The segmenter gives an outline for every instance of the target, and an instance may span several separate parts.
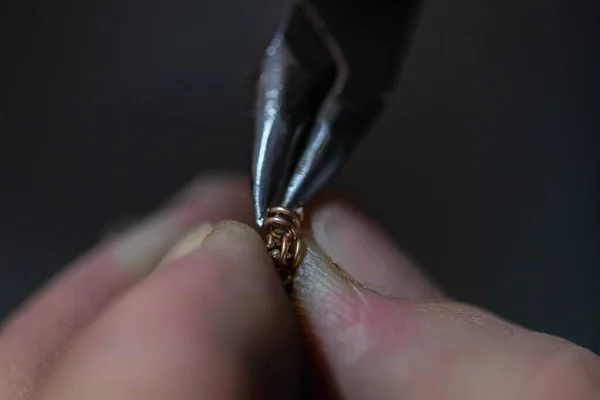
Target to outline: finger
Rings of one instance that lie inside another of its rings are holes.
[[[207,179],[197,182],[166,209],[158,212],[128,232],[107,241],[75,262],[30,300],[5,324],[0,337],[0,399],[25,399],[61,355],[65,347],[114,299],[151,272],[173,243],[183,236],[193,225],[203,221],[215,221],[228,218],[250,221],[252,214],[245,181],[231,176]]]
[[[260,237],[247,226],[230,222],[217,225],[206,237],[206,227],[178,248],[178,252],[145,281],[131,291],[101,317],[75,345],[62,362],[41,396],[43,400],[98,399],[128,400],[137,399],[164,399],[181,400],[205,398],[210,399],[293,398],[297,390],[298,332],[292,310]]]
[[[424,272],[417,267],[407,254],[401,251],[375,223],[347,202],[338,201],[329,201],[316,208],[311,218],[311,222],[314,238],[325,253],[351,277],[362,284],[386,296],[410,299],[438,299],[443,298],[442,292]]]
[[[347,258],[340,254],[337,265],[316,242],[309,239],[308,249],[295,281],[295,301],[302,319],[304,332],[312,345],[321,372],[329,384],[327,398],[360,399],[478,399],[592,399],[600,393],[600,364],[597,357],[588,351],[556,338],[527,331],[472,307],[438,300],[428,301],[428,291],[407,287],[405,296],[401,284],[395,286],[397,296],[406,300],[391,299],[375,292],[349,277],[345,270],[349,264],[367,280],[369,270],[355,262],[361,258],[368,263],[370,259],[355,252],[360,243],[350,241],[347,248],[352,256]],[[405,269],[407,276],[418,272],[412,267]]]
[[[349,294],[353,300],[356,288],[367,288],[393,298],[418,299],[440,299],[444,297],[440,289],[420,271],[409,257],[398,249],[378,227],[339,194],[330,193],[319,198],[315,207],[308,210],[312,234],[309,249],[295,281],[295,299],[312,352],[313,363],[317,368],[313,381],[316,391],[322,391],[321,397],[328,398],[334,395],[330,391],[336,391],[337,385],[330,386],[322,377],[330,374],[327,370],[339,355],[334,345],[328,346],[324,343],[337,335],[339,329],[331,327],[338,321],[345,321],[353,315],[354,304],[345,299]],[[339,371],[338,378],[343,379],[344,373]],[[353,354],[351,350],[340,354]],[[336,382],[336,372],[331,379]]]

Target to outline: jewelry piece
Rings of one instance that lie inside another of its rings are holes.
[[[267,210],[267,218],[264,224],[266,235],[265,239],[269,253],[273,260],[284,284],[286,286],[292,282],[294,273],[303,258],[305,251],[305,245],[299,236],[299,232],[303,219],[303,209],[293,210],[281,207],[274,207]]]

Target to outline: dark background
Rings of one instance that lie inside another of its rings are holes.
[[[562,335],[596,351],[600,351],[600,245],[598,135],[600,128],[599,7],[592,1],[504,0],[431,0],[426,2],[397,89],[387,112],[337,181],[353,189],[369,210],[418,261],[458,299],[475,302],[534,329]],[[127,216],[145,214],[196,174],[213,169],[247,170],[251,137],[251,79],[274,9],[266,0],[117,0],[4,1],[0,8],[1,49],[0,94],[0,316],[6,314],[63,265],[96,241],[107,226]]]

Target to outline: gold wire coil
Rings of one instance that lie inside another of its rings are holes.
[[[265,221],[264,226],[266,233],[265,239],[268,250],[285,285],[291,283],[295,271],[301,261],[305,251],[305,245],[298,235],[303,221],[303,213],[302,209],[292,210],[282,207],[273,207],[267,210],[268,217]]]

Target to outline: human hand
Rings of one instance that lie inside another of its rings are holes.
[[[202,182],[182,196],[175,203],[124,235],[107,241],[75,263],[7,321],[0,335],[0,399],[116,399],[210,399],[298,398],[303,369],[311,370],[324,399],[559,399],[591,399],[600,397],[600,363],[594,354],[561,340],[514,326],[473,307],[450,302],[368,219],[336,201],[318,206],[311,219],[314,236],[295,283],[294,303],[312,355],[308,366],[302,364],[300,332],[290,303],[286,298],[259,236],[246,226],[234,223],[214,224],[226,218],[251,223],[252,215],[246,181],[222,178]]]
[[[291,305],[282,288],[261,238],[249,226],[236,223],[216,224],[227,219],[251,223],[253,217],[247,181],[233,178],[213,178],[195,184],[179,195],[162,210],[121,235],[109,239],[75,262],[24,305],[6,322],[0,333],[0,400],[51,400],[214,399],[285,398],[289,387],[294,387],[299,349],[299,333]],[[213,227],[212,235],[202,240]]]
[[[304,333],[312,347],[322,386],[326,384],[328,390],[318,398],[350,400],[369,399],[444,400],[567,400],[572,399],[585,400],[600,399],[600,358],[591,352],[560,338],[535,332],[503,320],[482,309],[453,301],[441,291],[366,217],[352,207],[338,202],[330,202],[318,207],[311,217],[314,239],[295,284],[298,307]]]

